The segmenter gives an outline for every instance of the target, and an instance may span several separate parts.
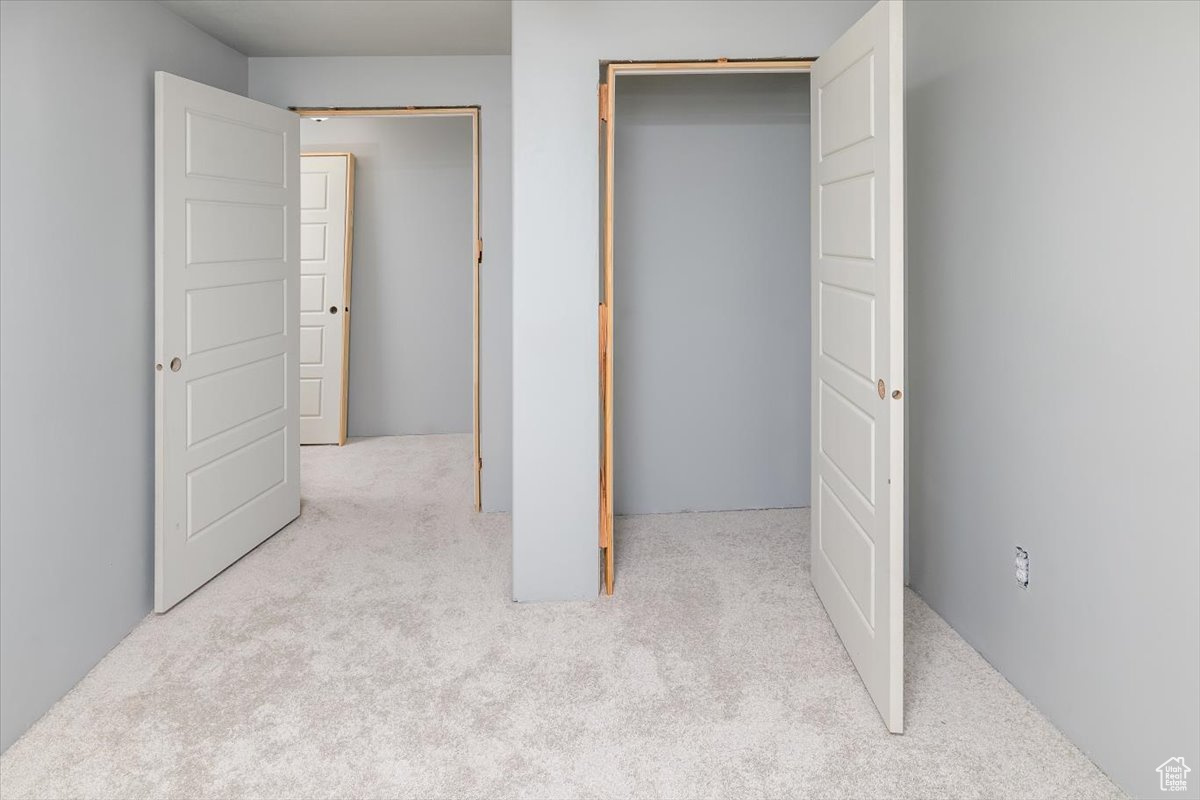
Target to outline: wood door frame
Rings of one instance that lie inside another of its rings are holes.
[[[344,231],[343,322],[343,362],[342,367],[339,430],[339,446],[344,446],[347,439],[348,405],[348,387],[349,383],[348,366],[349,355],[351,280],[353,241],[353,214],[355,155],[349,152],[302,152],[300,158],[309,157],[340,157],[346,159],[346,205]]]
[[[473,326],[472,403],[474,511],[481,511],[481,478],[482,460],[481,449],[480,368],[481,334],[480,273],[483,256],[483,241],[481,237],[481,107],[477,105],[464,106],[349,107],[291,107],[292,111],[305,118],[340,117],[469,117],[471,121],[472,155],[472,306]]]
[[[601,205],[603,282],[604,296],[600,304],[600,330],[601,409],[603,432],[599,487],[599,546],[603,556],[602,570],[605,593],[612,596],[614,589],[614,506],[612,494],[613,454],[613,349],[615,320],[613,312],[613,273],[615,144],[616,80],[617,76],[790,73],[809,73],[816,58],[738,59],[720,59],[707,60],[649,61],[601,61],[602,79],[598,89],[599,120],[603,162],[601,172],[604,199]]]

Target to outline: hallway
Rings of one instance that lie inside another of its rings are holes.
[[[907,734],[889,736],[808,582],[807,510],[787,510],[637,517],[618,520],[618,593],[591,603],[512,604],[510,517],[472,513],[469,435],[353,439],[347,447],[303,448],[303,515],[164,616],[148,618],[0,759],[3,797],[630,797],[1121,797],[1104,775],[914,594],[907,594]]]

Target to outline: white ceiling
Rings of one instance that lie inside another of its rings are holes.
[[[199,28],[247,56],[381,56],[472,55],[506,54],[510,53],[511,7],[509,0],[159,0],[162,4]]]

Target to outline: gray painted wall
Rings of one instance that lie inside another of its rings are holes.
[[[351,436],[471,432],[472,428],[472,167],[471,121],[466,118],[411,117],[407,118],[332,118],[322,122],[302,120],[301,139],[303,151],[353,152],[356,157],[353,260],[352,264],[350,378],[348,427]]]
[[[1181,755],[1194,770],[1200,768],[1200,349],[1200,43],[1200,5],[1135,3],[910,3],[906,18],[909,265],[910,530],[912,587],[1128,792],[1138,797],[1158,796],[1157,765]],[[1018,544],[1030,551],[1031,586],[1023,591],[1014,582],[1012,558]]]
[[[152,603],[153,537],[153,71],[161,69],[244,95],[247,87],[247,60],[153,2],[59,2],[0,2],[0,366],[0,741],[5,748],[69,689],[150,610]]]
[[[614,497],[618,514],[806,506],[810,495],[809,81],[807,74],[697,76],[641,76],[620,79],[616,128]]]
[[[506,56],[454,57],[250,58],[250,97],[281,106],[354,106],[481,105],[481,184],[482,236],[485,250],[481,292],[481,447],[484,463],[482,475],[483,509],[498,512],[511,508],[512,375],[511,370],[512,308],[510,59]],[[355,314],[362,296],[355,294]]]
[[[513,7],[512,89],[513,117],[513,248],[513,538],[514,597],[518,600],[585,599],[597,596],[597,493],[599,466],[599,422],[597,354],[599,145],[596,94],[601,59],[743,58],[817,55],[869,9],[871,2],[606,0],[548,3],[517,1]]]

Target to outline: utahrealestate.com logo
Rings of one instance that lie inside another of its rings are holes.
[[[1156,768],[1160,778],[1160,790],[1167,792],[1179,792],[1187,790],[1187,775],[1191,770],[1185,763],[1183,757],[1173,757]]]

